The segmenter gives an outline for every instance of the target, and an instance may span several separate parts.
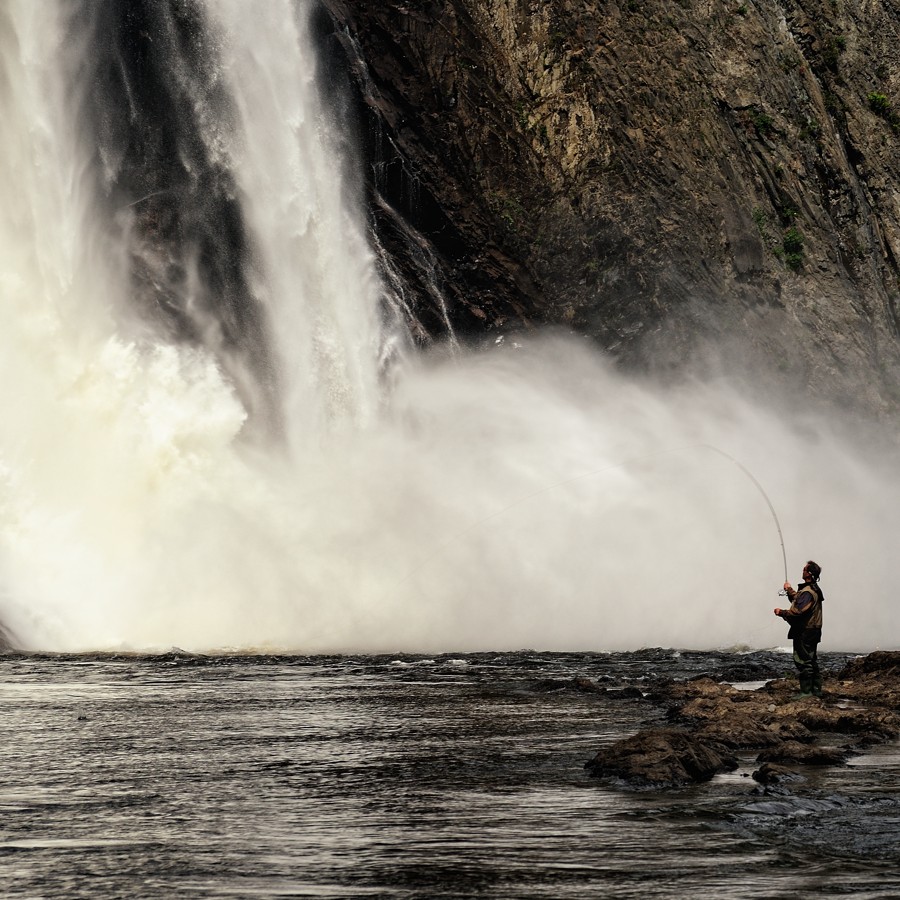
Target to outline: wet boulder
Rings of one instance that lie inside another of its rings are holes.
[[[767,725],[767,729],[782,741],[793,741],[801,743],[811,743],[815,741],[815,736],[805,725],[793,718],[786,718],[782,719],[776,719]]]
[[[838,675],[838,680],[865,678],[874,675],[892,682],[900,682],[900,651],[875,651],[864,656],[851,660]]]
[[[900,733],[900,718],[892,712],[883,708],[843,707],[811,703],[800,706],[794,713],[796,720],[811,731],[854,735],[871,742],[893,738]]]
[[[850,661],[837,676],[834,690],[841,698],[900,712],[900,651],[877,651]]]
[[[666,695],[669,700],[678,702],[703,701],[713,704],[725,697],[732,697],[743,694],[731,685],[718,682],[708,676],[702,676],[687,681],[679,682],[672,682],[665,686]]]
[[[751,777],[760,784],[765,786],[770,785],[793,781],[802,780],[803,776],[791,769],[774,763],[765,762],[757,770],[753,772]]]
[[[720,673],[721,679],[726,682],[763,682],[779,676],[780,672],[770,665],[743,660],[726,667]]]
[[[829,747],[805,744],[794,741],[785,741],[776,746],[765,750],[757,756],[757,761],[782,764],[794,764],[824,766],[843,764],[852,752],[846,747]]]
[[[739,764],[726,748],[714,743],[707,743],[688,731],[677,729],[656,728],[643,731],[603,749],[584,766],[593,777],[608,777],[619,778],[633,784],[646,784],[658,786],[676,786],[708,780],[718,773],[734,770]]]
[[[703,742],[717,743],[730,749],[755,749],[780,745],[783,739],[778,732],[759,720],[746,715],[734,714],[730,717],[707,723],[694,732]]]

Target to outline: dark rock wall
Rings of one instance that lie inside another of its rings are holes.
[[[324,0],[346,47],[352,46],[358,80],[374,122],[367,130],[373,190],[380,198],[382,227],[392,215],[411,223],[440,266],[452,327],[467,335],[487,334],[543,323],[558,323],[590,336],[625,362],[664,368],[703,358],[712,347],[730,368],[784,372],[819,394],[890,416],[900,395],[898,338],[900,231],[900,6],[839,0],[648,0],[426,0],[403,2]],[[422,300],[423,330],[438,336],[444,326]],[[384,230],[387,245],[401,255],[396,228]]]
[[[127,235],[134,301],[144,323],[172,339],[205,343],[215,350],[255,419],[275,431],[275,384],[267,358],[265,314],[246,281],[248,241],[233,177],[225,164],[210,149],[204,133],[204,111],[213,110],[226,122],[230,105],[208,47],[208,30],[201,6],[179,0],[80,0],[71,4],[71,41],[87,36],[90,43],[84,72],[78,73],[90,87],[80,119],[96,149],[95,166],[111,229]]]

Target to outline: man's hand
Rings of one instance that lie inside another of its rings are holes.
[[[790,582],[785,582],[783,588],[785,591],[789,591],[791,589],[791,585]]]
[[[782,609],[778,608],[776,608],[774,609],[774,613],[776,616],[780,616],[782,612]]]

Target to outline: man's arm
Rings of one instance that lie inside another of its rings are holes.
[[[786,619],[792,618],[804,615],[810,608],[814,599],[810,591],[804,590],[799,592],[794,590],[786,582],[785,590],[792,602],[790,609],[784,609],[776,608],[774,611],[776,615]]]

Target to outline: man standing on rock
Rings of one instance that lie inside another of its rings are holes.
[[[803,569],[803,581],[795,591],[787,581],[784,585],[784,590],[792,602],[789,609],[775,608],[774,613],[788,622],[790,626],[788,636],[793,642],[793,659],[798,671],[801,697],[822,696],[822,680],[817,657],[817,647],[821,639],[823,594],[818,584],[822,568],[810,559]]]

